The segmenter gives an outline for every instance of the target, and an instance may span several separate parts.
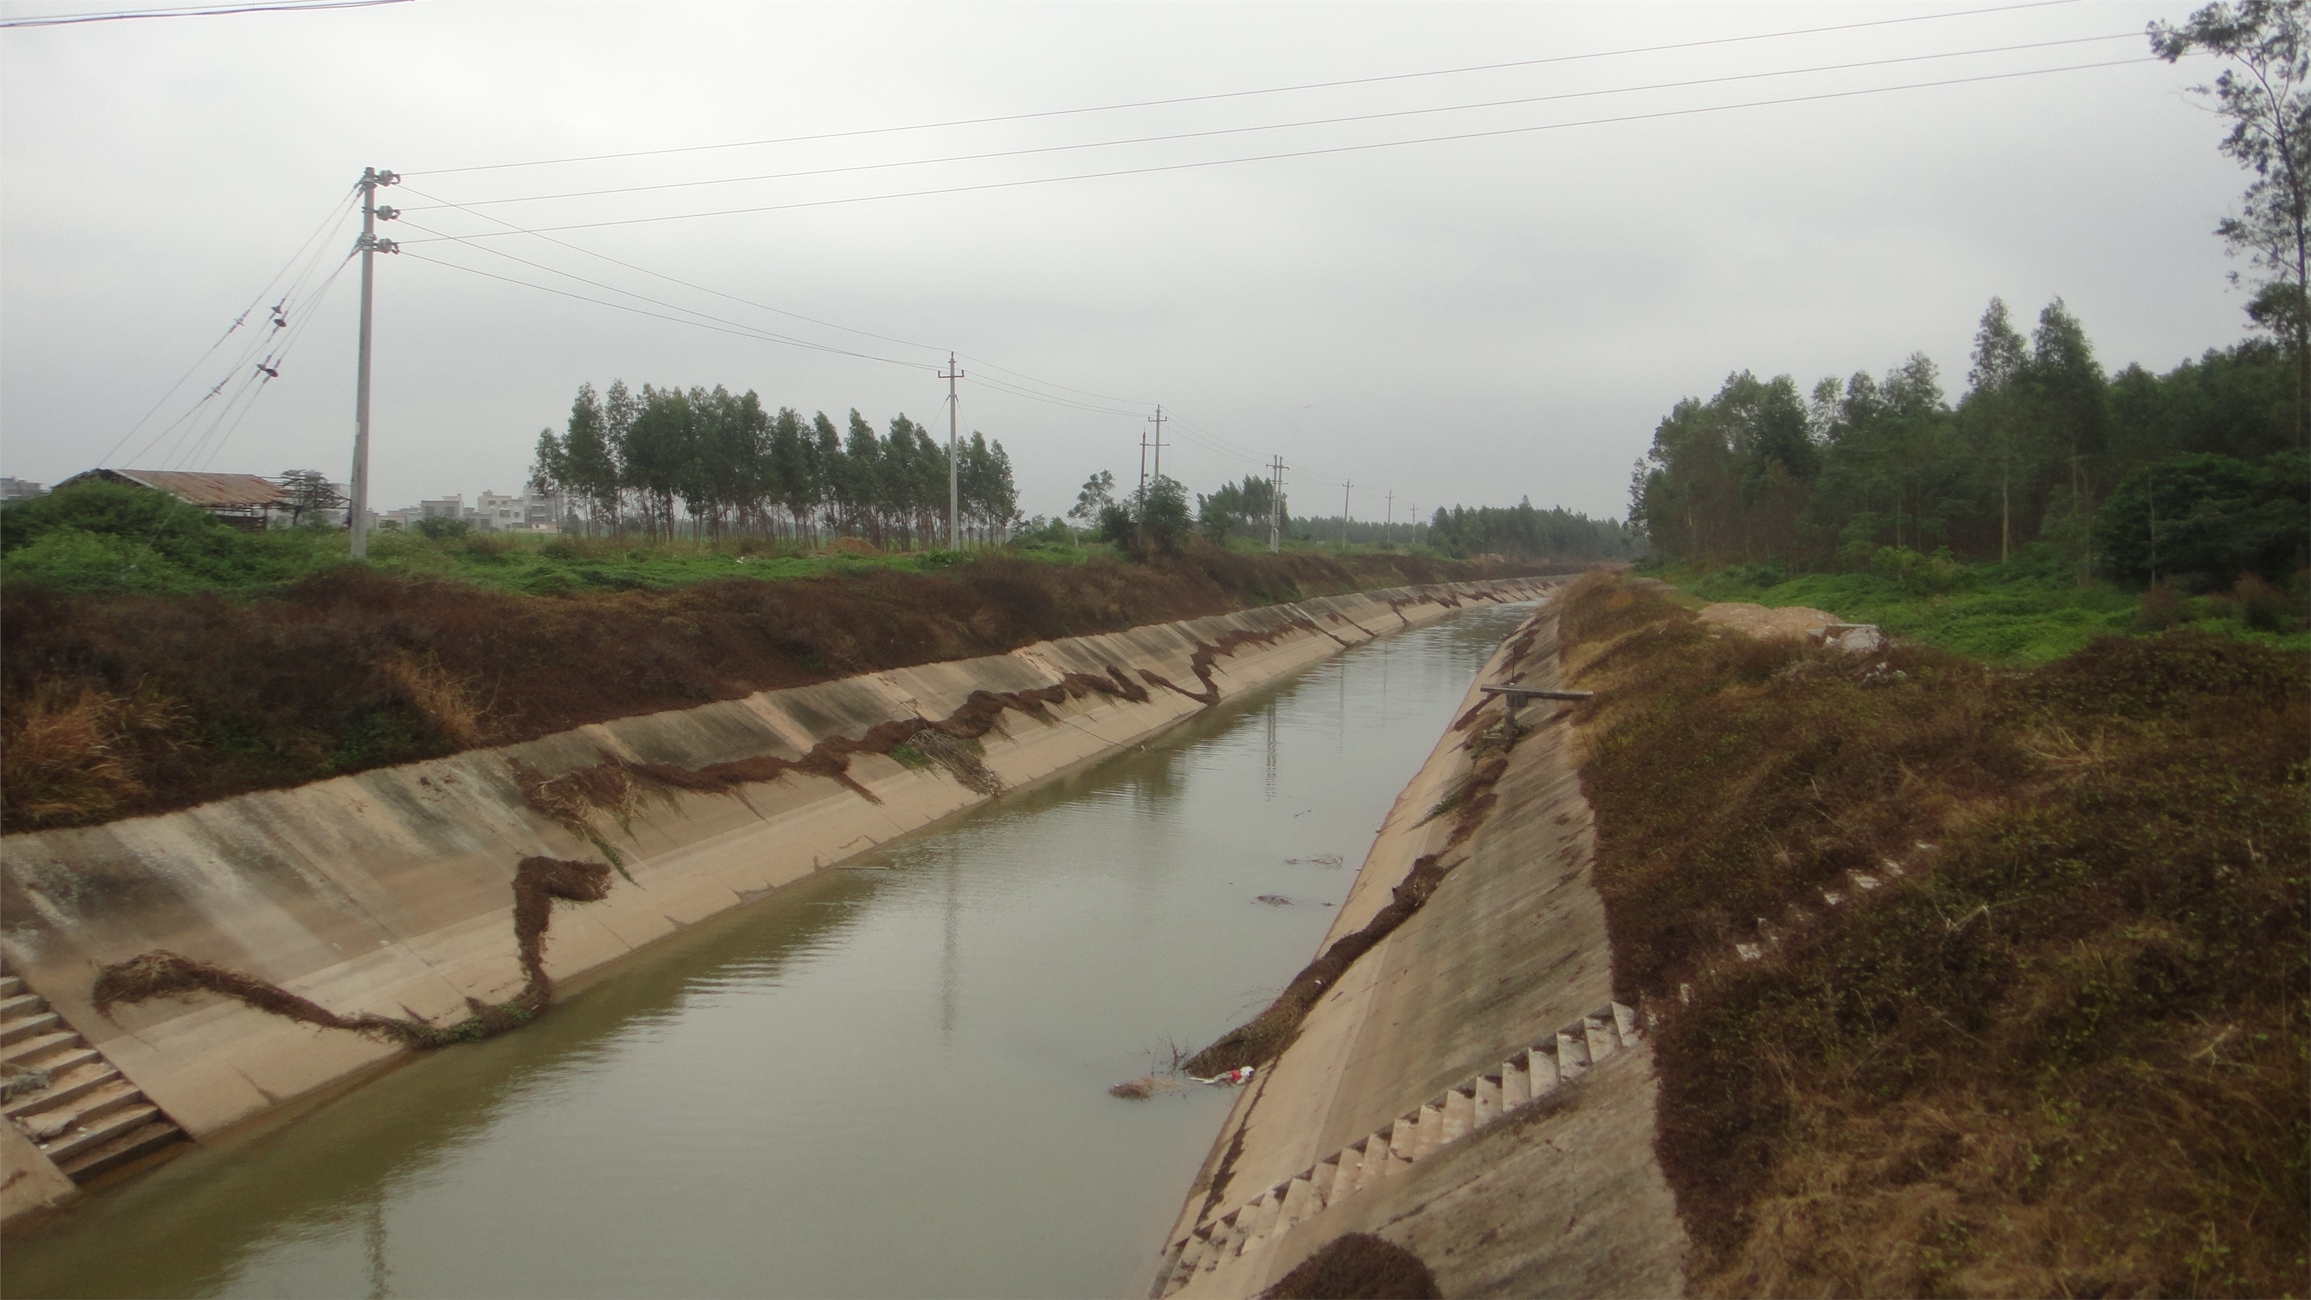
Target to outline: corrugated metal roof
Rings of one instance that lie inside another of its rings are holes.
[[[171,493],[187,503],[205,507],[251,507],[286,503],[287,498],[277,486],[263,477],[249,474],[132,470],[109,471],[144,486]]]

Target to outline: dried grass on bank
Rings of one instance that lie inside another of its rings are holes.
[[[2030,675],[2003,673],[1925,648],[1854,658],[1712,633],[1658,594],[1585,580],[1567,598],[1562,632],[1580,684],[1600,692],[1582,711],[1617,994],[1653,1007],[1662,1084],[1658,1150],[1697,1248],[1692,1283],[1701,1294],[2302,1295],[2311,1286],[2307,995],[2311,995],[2310,693],[2303,658],[2200,633],[2101,643]],[[1850,870],[1874,871],[1886,887],[1833,909],[1820,896]],[[1736,959],[1735,941],[1762,945],[1762,961]]]
[[[10,743],[0,788],[0,825],[10,830],[86,824],[549,734],[581,725],[875,670],[995,653],[1049,638],[1099,633],[1322,594],[1487,576],[1475,567],[1406,557],[1251,556],[1210,551],[1155,565],[1098,562],[1066,568],[995,555],[932,574],[884,570],[783,581],[743,579],[573,597],[523,596],[445,581],[415,581],[348,566],[265,596],[72,596],[13,581],[0,591],[0,736]],[[138,700],[171,702],[165,744],[135,722]]]

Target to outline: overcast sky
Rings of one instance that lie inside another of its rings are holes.
[[[262,307],[205,362],[203,353],[297,253],[367,164],[398,171],[403,256],[378,258],[372,505],[383,510],[437,494],[519,490],[539,428],[562,425],[578,383],[722,384],[804,412],[907,414],[945,432],[945,349],[963,354],[962,421],[1010,448],[1029,514],[1063,512],[1090,471],[1132,480],[1154,402],[1171,412],[1163,468],[1202,491],[1283,454],[1296,512],[1335,513],[1350,479],[1355,516],[1529,498],[1604,516],[1624,513],[1629,467],[1670,405],[1743,369],[1812,381],[1929,354],[1956,399],[1975,322],[1993,294],[2025,321],[2059,294],[2083,320],[2105,365],[2164,368],[2243,335],[2242,297],[2212,229],[2243,183],[2215,148],[2222,126],[2184,92],[2215,69],[2151,62],[1720,111],[1681,110],[2146,57],[2145,22],[2183,19],[2188,5],[2073,3],[1630,55],[1612,51],[1983,8],[1977,4],[581,4],[420,1],[365,9],[110,22],[0,30],[0,472],[50,483],[96,465],[345,475],[351,446],[358,263],[345,264],[356,224],[327,226],[305,291],[276,340]],[[1540,126],[1481,138],[806,207],[792,205]],[[930,129],[897,128],[1510,63],[1527,66]],[[295,341],[243,418],[211,419],[252,370],[241,343]],[[495,164],[861,131],[848,137],[489,170]],[[1366,120],[958,161],[928,160],[1350,117]],[[455,209],[439,205],[767,175],[781,178]],[[680,319],[721,318],[724,333],[544,292],[536,284]],[[0,17],[74,11],[68,0],[6,0]],[[1061,406],[979,383],[984,377],[1099,408]],[[871,355],[854,357],[751,337],[764,331]],[[597,224],[741,208],[781,210]]]

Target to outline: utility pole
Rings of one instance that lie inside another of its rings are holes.
[[[1285,465],[1279,453],[1273,458],[1271,470],[1270,547],[1271,553],[1280,552],[1281,529],[1284,506],[1283,490]]]
[[[363,230],[356,247],[361,255],[361,281],[357,353],[356,431],[349,497],[350,554],[355,561],[366,558],[368,499],[368,472],[371,396],[374,253],[399,251],[394,241],[376,238],[375,222],[397,218],[398,211],[389,207],[380,209],[375,202],[375,190],[399,181],[397,173],[366,167],[358,187],[362,190]]]
[[[1392,526],[1393,512],[1393,491],[1391,490],[1385,494],[1387,504],[1384,515],[1384,550],[1390,543],[1390,530]]]
[[[1140,460],[1139,483],[1136,495],[1141,508],[1144,512],[1145,499],[1148,477],[1148,432],[1143,428],[1140,443]]]
[[[1154,416],[1148,418],[1155,425],[1154,450],[1154,477],[1161,479],[1161,451],[1164,445],[1162,438],[1162,427],[1167,418],[1163,415],[1161,407],[1158,403]]]
[[[940,372],[939,377],[946,379],[950,386],[948,401],[950,412],[949,477],[950,499],[950,550],[959,550],[959,455],[958,432],[959,399],[955,382],[965,374],[957,367],[955,354],[951,351],[948,369]]]

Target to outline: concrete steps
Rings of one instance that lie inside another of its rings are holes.
[[[1617,1055],[1642,1037],[1641,1021],[1635,1009],[1614,1002],[1549,1035],[1368,1136],[1198,1226],[1166,1252],[1170,1263],[1154,1294],[1167,1297],[1189,1285],[1199,1274],[1218,1271],[1259,1243],[1409,1167],[1439,1149],[1578,1080],[1591,1069]]]
[[[187,1135],[41,998],[27,990],[18,976],[0,975],[0,1075],[9,1087],[0,1115],[21,1129],[56,1166],[76,1182],[84,1182],[156,1150],[187,1139]]]

